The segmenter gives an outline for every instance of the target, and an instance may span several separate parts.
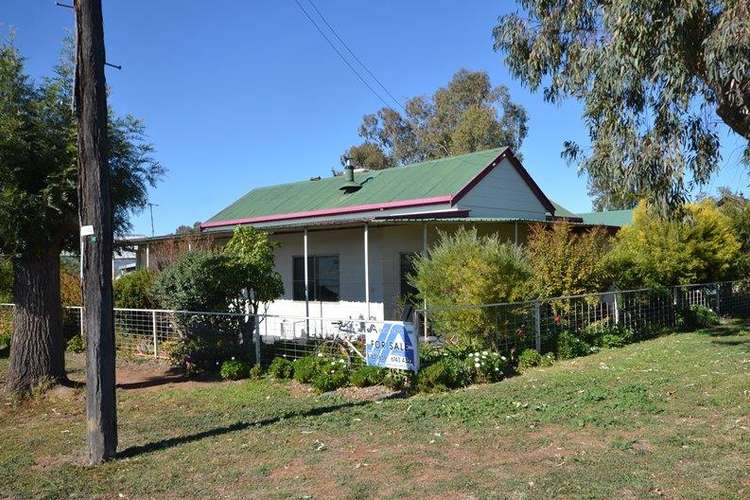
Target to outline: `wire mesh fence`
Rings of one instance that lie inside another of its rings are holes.
[[[257,341],[261,361],[268,364],[276,355],[294,359],[320,352],[345,351],[350,354],[362,353],[366,331],[380,328],[384,322],[353,318],[338,319],[315,317],[270,315],[266,314],[253,315],[238,313],[228,313],[114,308],[114,326],[116,346],[120,354],[167,359],[175,345],[188,334],[230,338],[244,336],[255,342],[254,332],[258,332]],[[68,306],[63,309],[63,333],[66,339],[84,334],[81,322],[82,307]],[[0,332],[12,330],[14,304],[0,304]]]
[[[603,293],[513,303],[457,306],[416,312],[414,318],[426,318],[429,335],[448,341],[459,331],[469,329],[488,340],[498,350],[510,351],[532,348],[542,352],[553,351],[561,332],[566,331],[578,336],[592,335],[616,328],[628,330],[637,338],[645,338],[662,330],[679,327],[689,309],[699,306],[710,309],[720,316],[750,318],[750,280],[687,285],[664,289],[616,290]],[[335,351],[351,355],[362,352],[367,331],[379,331],[384,322],[365,319],[361,317],[333,318],[260,314],[256,316],[240,313],[228,313],[116,308],[114,314],[116,345],[119,352],[125,355],[168,358],[172,349],[186,334],[198,332],[216,336],[251,338],[264,365],[277,356],[295,359],[323,351]],[[83,333],[80,307],[64,307],[63,328],[66,339]],[[0,304],[0,332],[12,330],[14,304]],[[417,331],[423,331],[423,325],[417,325]]]
[[[649,337],[663,330],[679,328],[685,324],[691,309],[698,306],[706,308],[721,316],[744,318],[750,317],[750,280],[686,285],[660,289],[616,290],[602,293],[511,303],[480,305],[465,305],[428,309],[418,313],[427,317],[429,334],[439,339],[449,340],[472,328],[474,333],[483,337],[498,350],[515,351],[532,348],[542,352],[553,351],[562,332],[568,332],[579,338],[591,338],[613,331],[626,331],[636,339]]]

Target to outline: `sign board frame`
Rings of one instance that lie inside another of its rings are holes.
[[[399,321],[385,321],[379,329],[374,328],[366,332],[365,358],[367,365],[418,372],[419,368],[419,355],[418,336],[412,323]]]

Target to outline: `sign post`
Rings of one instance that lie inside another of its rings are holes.
[[[412,371],[417,372],[419,368],[418,339],[414,327],[410,322],[392,321],[383,323],[380,329],[373,328],[366,333],[366,345],[365,356],[367,365]]]

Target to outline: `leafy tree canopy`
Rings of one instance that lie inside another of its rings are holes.
[[[36,84],[24,73],[23,59],[10,40],[0,44],[0,254],[14,255],[39,252],[49,248],[72,248],[77,241],[78,224],[77,193],[76,126],[71,104],[73,72],[68,50],[64,52],[54,75]],[[151,156],[154,147],[145,141],[144,125],[132,116],[118,117],[109,111],[109,162],[111,181],[114,227],[117,234],[129,230],[128,217],[131,211],[143,208],[147,202],[147,187],[154,184],[163,174],[163,168]]]
[[[408,99],[402,112],[385,106],[376,113],[365,115],[359,130],[363,143],[352,147],[343,155],[351,157],[355,165],[373,169],[380,169],[502,146],[510,146],[517,152],[527,133],[527,117],[524,108],[512,102],[506,86],[493,87],[486,72],[472,72],[462,69],[455,74],[447,86],[440,88],[429,98],[420,96]]]
[[[196,234],[200,233],[200,221],[196,221],[192,226],[185,225],[181,225],[176,228],[175,234],[179,235]]]
[[[592,191],[600,208],[624,208],[635,204],[630,192],[648,197],[662,213],[671,212],[686,200],[693,185],[704,185],[719,167],[719,121],[746,140],[750,140],[750,4],[745,0],[636,0],[580,1],[517,0],[523,12],[502,16],[493,31],[495,49],[504,52],[506,64],[514,75],[534,91],[543,86],[545,100],[556,102],[567,96],[582,100],[591,142],[590,152],[572,142],[565,142],[563,156],[578,163],[580,172],[589,174]],[[750,163],[750,147],[746,144],[744,162]]]
[[[274,246],[268,238],[268,233],[249,226],[240,226],[235,229],[232,237],[225,247],[224,254],[230,258],[236,268],[237,275],[241,277],[243,287],[247,292],[253,314],[257,313],[259,303],[271,302],[281,296],[284,292],[283,283],[280,275],[274,268]]]

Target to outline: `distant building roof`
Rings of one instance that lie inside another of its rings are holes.
[[[624,210],[615,210],[596,212],[578,214],[578,216],[582,218],[585,224],[602,225],[621,227],[629,224],[632,222],[633,214],[633,209],[626,209]]]

